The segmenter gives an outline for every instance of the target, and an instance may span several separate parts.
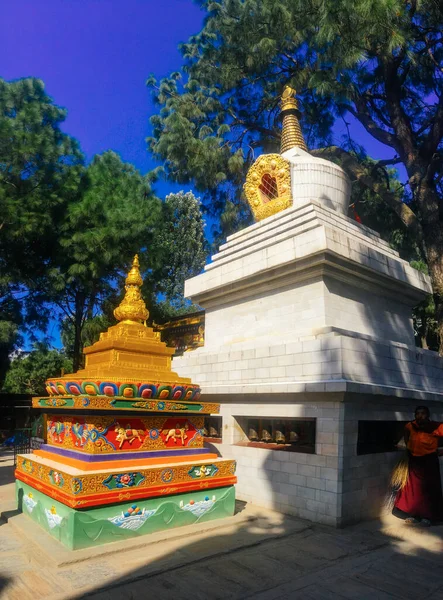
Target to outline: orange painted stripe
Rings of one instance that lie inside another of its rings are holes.
[[[111,471],[117,468],[121,468],[141,466],[145,466],[160,464],[168,464],[206,460],[213,460],[220,457],[213,453],[183,456],[175,456],[159,458],[155,458],[118,460],[102,462],[96,462],[92,463],[55,454],[45,450],[34,450],[33,454],[43,458],[48,459],[63,465],[67,465],[83,471],[92,471],[106,469]]]
[[[209,481],[200,481],[171,484],[162,486],[154,486],[150,488],[115,490],[108,492],[97,494],[78,497],[67,494],[25,474],[16,470],[15,474],[16,478],[56,500],[72,508],[76,508],[80,509],[89,507],[148,498],[153,497],[164,497],[171,495],[192,491],[211,490],[219,487],[223,487],[237,483],[237,478],[234,476],[219,478]]]

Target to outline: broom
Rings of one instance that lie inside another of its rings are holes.
[[[398,492],[404,489],[409,479],[409,455],[406,450],[395,466],[391,475],[388,495],[386,501],[386,508],[392,511]]]

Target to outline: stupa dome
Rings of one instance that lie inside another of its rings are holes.
[[[315,157],[308,152],[299,123],[300,113],[294,89],[286,85],[282,95],[281,102],[282,136],[280,154],[263,154],[256,160],[249,170],[244,187],[245,194],[256,220],[264,219],[292,206],[301,206],[312,200],[320,201],[327,207],[347,216],[351,190],[351,182],[341,167],[327,160]]]
[[[295,147],[283,153],[282,157],[290,163],[290,171],[292,206],[300,206],[311,200],[318,200],[323,203],[329,208],[337,211],[346,216],[348,211],[351,189],[351,184],[348,177],[341,167],[330,161],[312,156],[307,152],[297,147]]]

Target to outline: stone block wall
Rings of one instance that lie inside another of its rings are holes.
[[[238,482],[236,492],[239,499],[316,522],[339,527],[378,517],[386,511],[385,503],[391,471],[402,452],[378,452],[373,454],[357,455],[358,420],[401,421],[411,420],[417,402],[413,400],[392,399],[387,397],[355,394],[329,394],[327,401],[324,394],[302,394],[291,403],[279,402],[271,404],[244,401],[245,398],[232,398],[233,402],[222,404],[221,411],[223,422],[223,443],[217,446],[223,457],[236,459]],[[262,448],[235,445],[247,439],[241,425],[245,417],[292,418],[312,417],[316,419],[316,443],[315,454],[309,454],[267,449],[265,443]],[[429,403],[434,419],[443,421],[443,403]]]
[[[277,393],[324,392],[347,391],[348,382],[381,387],[377,393],[383,393],[382,386],[390,387],[396,394],[411,395],[423,390],[423,397],[428,398],[433,394],[441,396],[443,389],[443,358],[433,352],[397,342],[387,342],[343,330],[328,328],[316,335],[295,337],[291,341],[281,342],[276,338],[273,345],[258,345],[253,342],[218,350],[204,347],[174,359],[173,367],[180,375],[190,377],[201,384],[204,393],[236,394],[241,393],[253,394],[267,393],[273,396]]]
[[[223,419],[223,443],[218,447],[224,457],[234,458],[237,462],[238,483],[236,487],[237,498],[289,514],[324,524],[337,525],[341,509],[339,480],[341,473],[341,462],[339,457],[340,437],[340,416],[344,408],[337,393],[335,401],[326,401],[312,398],[292,403],[277,403],[269,404],[249,402],[222,405],[221,412]],[[240,446],[234,444],[245,440],[245,434],[239,424],[243,417],[295,418],[314,417],[316,421],[316,454],[309,454],[266,449]]]

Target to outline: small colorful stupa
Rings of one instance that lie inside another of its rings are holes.
[[[46,381],[49,397],[33,398],[33,407],[44,409],[47,427],[47,443],[31,454],[17,456],[16,487],[19,508],[70,549],[77,549],[138,536],[169,528],[233,515],[235,499],[235,461],[223,459],[205,449],[203,439],[204,415],[218,413],[219,405],[199,401],[200,389],[187,378],[183,378],[171,371],[171,357],[173,352],[146,323],[148,312],[140,291],[142,282],[137,255],[126,279],[126,295],[114,314],[119,323],[101,334],[99,341],[84,350],[86,364],[83,370]]]

